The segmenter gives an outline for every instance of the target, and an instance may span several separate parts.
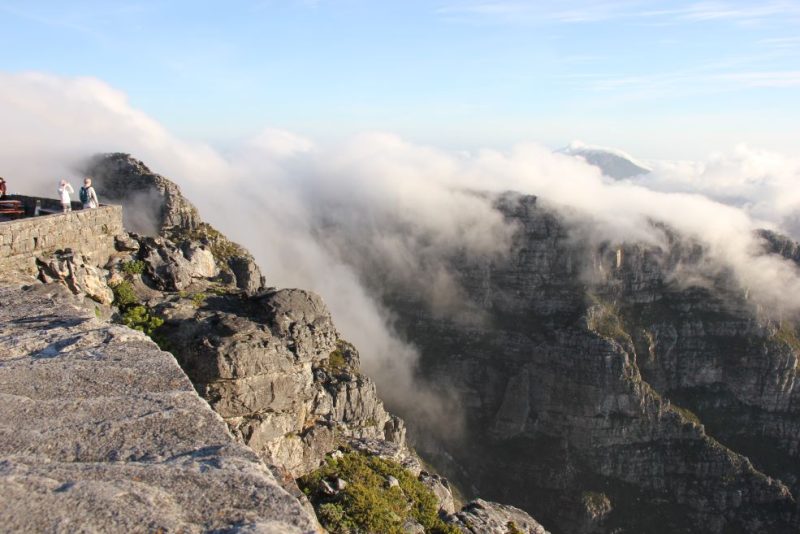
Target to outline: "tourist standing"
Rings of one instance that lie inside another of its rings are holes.
[[[5,181],[3,177],[0,177],[0,200],[4,200],[6,196],[7,192],[7,186]]]
[[[80,200],[83,205],[83,209],[92,209],[97,208],[99,204],[96,192],[92,185],[92,179],[88,177],[84,179],[84,185],[80,189],[79,194]]]
[[[63,212],[66,213],[71,211],[71,199],[70,194],[75,192],[70,184],[65,180],[61,180],[59,186],[58,190],[61,201]]]

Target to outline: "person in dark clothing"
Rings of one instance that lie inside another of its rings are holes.
[[[84,181],[84,186],[81,187],[79,195],[84,209],[93,209],[99,207],[99,202],[94,188],[92,185],[92,179],[88,177]]]

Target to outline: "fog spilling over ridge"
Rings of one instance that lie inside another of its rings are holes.
[[[800,191],[800,160],[741,145],[728,154],[717,154],[702,162],[644,162],[651,172],[616,181],[582,159],[532,143],[521,143],[507,150],[486,149],[468,153],[456,153],[416,144],[387,133],[368,133],[324,145],[290,132],[268,130],[228,151],[174,137],[154,119],[132,107],[124,94],[99,80],[32,74],[0,74],[0,112],[4,119],[0,137],[0,160],[10,191],[54,196],[58,180],[66,177],[76,186],[83,161],[97,152],[126,152],[143,161],[154,171],[175,180],[208,221],[253,252],[271,285],[307,288],[319,292],[330,306],[338,328],[363,352],[365,370],[377,378],[383,394],[396,403],[411,386],[415,350],[394,335],[390,317],[362,282],[364,273],[379,274],[425,296],[434,309],[449,310],[460,302],[460,291],[441,259],[447,253],[499,256],[506,254],[514,228],[508,225],[485,193],[512,191],[535,195],[594,243],[643,241],[658,245],[665,237],[649,223],[656,220],[704,243],[712,260],[729,269],[756,300],[783,313],[800,313],[800,278],[794,265],[779,258],[762,256],[753,229],[771,227],[800,238]]]

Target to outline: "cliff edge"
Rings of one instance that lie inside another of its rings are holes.
[[[51,284],[0,288],[0,502],[0,523],[5,531],[203,532],[212,530],[287,533],[314,532],[315,521],[279,483],[250,449],[233,439],[221,418],[200,399],[172,356],[162,351],[145,334],[99,320],[63,286]]]

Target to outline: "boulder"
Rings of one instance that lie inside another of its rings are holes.
[[[149,278],[157,289],[163,291],[179,291],[186,288],[192,282],[192,274],[195,270],[191,263],[185,258],[182,251],[170,241],[163,238],[141,237],[140,242],[140,249],[139,256],[146,266],[145,271]]]
[[[186,242],[182,249],[185,257],[189,263],[190,267],[190,275],[194,278],[211,278],[216,276],[219,272],[215,259],[209,248],[196,242]]]
[[[424,471],[419,474],[419,480],[431,490],[439,503],[439,508],[440,514],[447,515],[452,515],[456,511],[454,499],[447,479],[435,474],[431,474]]]
[[[256,293],[265,286],[265,280],[258,266],[252,256],[246,255],[232,257],[228,260],[228,264],[235,278],[237,287],[242,290],[251,295]]]
[[[114,236],[115,249],[120,252],[138,252],[139,248],[139,244],[136,238],[130,234],[126,233]]]
[[[61,252],[47,258],[37,258],[37,263],[39,270],[39,279],[44,282],[61,282],[75,294],[84,294],[99,303],[110,306],[114,298],[113,292],[105,281],[105,275],[102,270],[94,266],[89,259],[79,254],[77,255],[70,250]]]
[[[471,534],[506,534],[510,533],[535,534],[547,534],[545,528],[522,510],[514,507],[486,501],[481,499],[477,499],[467,504],[455,515],[454,522],[463,532]]]

